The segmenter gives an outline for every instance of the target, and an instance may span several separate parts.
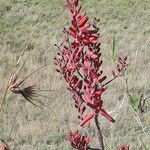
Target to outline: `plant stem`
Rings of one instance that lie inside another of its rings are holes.
[[[98,119],[98,115],[95,115],[95,122],[97,130],[97,134],[99,142],[99,147],[100,149],[98,150],[104,150],[103,136],[102,135],[99,122]]]
[[[103,85],[101,86],[104,87],[116,79],[116,77],[111,79]]]
[[[88,147],[88,150],[100,150],[100,149]]]

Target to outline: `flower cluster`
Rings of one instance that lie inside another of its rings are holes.
[[[120,146],[119,150],[129,150],[129,146],[121,145],[123,146]]]
[[[79,117],[81,120],[80,125],[82,126],[88,121],[93,118],[95,114],[100,114],[107,118],[109,121],[114,122],[114,119],[110,116],[107,113],[103,108],[103,104],[101,96],[106,89],[105,87],[102,87],[102,82],[107,78],[103,74],[102,67],[101,69],[102,64],[100,48],[100,44],[98,40],[99,36],[98,29],[96,25],[98,19],[94,19],[93,25],[88,22],[88,18],[85,13],[81,11],[81,7],[78,4],[78,0],[68,0],[66,6],[70,14],[71,26],[68,30],[64,29],[65,37],[63,43],[59,46],[60,52],[55,59],[55,63],[58,67],[57,71],[61,73],[64,77],[68,84],[68,88],[71,92],[75,103],[75,107],[79,110]],[[90,107],[92,111],[84,117],[82,117],[83,113],[86,109],[86,105]]]
[[[119,57],[117,61],[117,63],[116,70],[111,72],[113,73],[112,74],[114,78],[119,77],[117,76],[122,76],[124,73],[128,65],[127,60],[127,56],[121,56],[123,57]]]
[[[111,122],[116,122],[106,111],[103,107],[102,95],[105,91],[107,89],[106,84],[103,84],[107,77],[103,75],[101,54],[99,38],[99,28],[97,27],[98,19],[94,18],[93,23],[89,23],[88,17],[87,17],[86,13],[81,10],[81,6],[78,5],[79,0],[67,0],[66,6],[69,12],[69,19],[72,26],[68,29],[64,29],[64,34],[65,36],[62,43],[59,45],[57,45],[60,51],[54,59],[55,65],[57,66],[57,70],[64,78],[68,84],[68,90],[71,92],[75,107],[78,111],[78,117],[80,122],[79,124],[84,127],[86,123],[87,123],[95,116],[101,115]],[[114,79],[120,75],[126,66],[126,58],[119,58],[117,66],[117,71],[113,71]],[[88,114],[84,114],[87,107],[91,110]],[[78,139],[73,145],[73,148],[80,143]],[[70,142],[70,137],[69,140]]]
[[[74,132],[73,132],[70,130],[68,134],[68,139],[72,147],[79,150],[87,150],[88,146],[90,140],[89,137],[84,136],[80,135],[78,130]]]

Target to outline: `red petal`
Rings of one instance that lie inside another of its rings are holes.
[[[115,71],[112,71],[112,74],[114,78],[116,78],[116,74]]]
[[[82,126],[94,117],[95,116],[91,113],[89,114],[80,122],[80,126]]]
[[[93,40],[83,39],[84,44],[89,45],[98,43],[97,42],[97,40]]]
[[[75,38],[76,36],[76,30],[75,30],[72,28],[70,28],[69,31],[66,31],[68,34]]]
[[[91,58],[96,59],[97,57],[98,56],[91,51],[90,50],[86,50],[86,54],[90,56]]]
[[[79,0],[73,0],[73,3],[76,7],[78,4]]]
[[[99,113],[103,116],[107,118],[106,119],[110,120],[109,121],[114,123],[115,121],[104,109],[100,109]]]
[[[79,14],[81,9],[81,6],[77,6],[76,8],[77,14]]]
[[[86,107],[84,105],[80,110],[80,114],[83,115],[83,114],[86,109]]]
[[[89,106],[89,107],[94,108],[94,106],[92,102],[90,97],[89,97],[85,94],[83,97],[84,102]]]
[[[83,32],[83,33],[96,34],[97,34],[97,31],[95,30],[86,30],[84,31]]]
[[[76,32],[75,28],[70,27],[69,30],[75,34],[76,34],[77,30]]]
[[[84,16],[78,21],[79,25],[79,27],[83,27],[87,22],[88,21],[88,17],[86,15]]]
[[[72,22],[72,27],[75,29],[77,29],[77,25],[75,20],[72,20],[71,24]]]
[[[81,89],[82,87],[82,80],[78,81],[74,86],[74,88],[78,88]]]
[[[101,89],[97,89],[95,92],[95,96],[98,97],[96,96],[100,97],[102,93],[107,89],[105,88],[99,88]]]
[[[87,30],[89,30],[87,29],[91,26],[88,24],[84,25],[86,26],[80,27],[80,31],[83,32],[85,32]]]

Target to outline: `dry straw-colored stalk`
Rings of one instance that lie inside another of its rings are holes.
[[[21,86],[26,80],[40,70],[49,65],[44,65],[40,67],[34,71],[32,72],[28,75],[24,77],[19,77],[21,70],[25,64],[27,60],[30,55],[30,52],[24,61],[23,60],[24,55],[25,53],[29,48],[30,42],[28,42],[28,43],[17,61],[13,67],[8,79],[6,83],[5,89],[2,98],[0,100],[0,111],[2,111],[2,108],[6,100],[7,95],[8,91],[9,91],[15,94],[19,94],[23,97],[29,102],[33,105],[42,108],[40,107],[45,107],[47,108],[54,113],[56,117],[57,117],[56,113],[48,106],[39,100],[38,97],[44,97],[48,99],[55,99],[61,95],[62,93],[57,96],[54,98],[48,97],[37,93],[41,91],[36,88],[36,85],[29,85],[23,88]],[[52,90],[45,90],[47,91],[54,91]],[[42,91],[44,91],[44,90],[40,90]]]
[[[9,76],[8,80],[6,80],[5,91],[4,89],[3,95],[0,101],[0,111],[2,111],[2,108],[5,102],[8,90],[10,89],[11,85],[12,76],[17,72],[19,73],[24,64],[17,70],[18,67],[20,63],[21,62],[26,50],[28,49],[30,42],[31,41],[29,41],[19,58],[15,64],[12,68],[12,70]]]

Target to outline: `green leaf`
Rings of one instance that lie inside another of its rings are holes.
[[[129,99],[128,104],[132,107],[134,111],[137,111],[138,107],[137,101],[138,102],[136,97],[134,96],[129,95]]]
[[[141,137],[139,137],[141,142],[144,149],[144,150],[148,150],[148,148],[147,148],[145,143],[144,142]]]

